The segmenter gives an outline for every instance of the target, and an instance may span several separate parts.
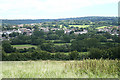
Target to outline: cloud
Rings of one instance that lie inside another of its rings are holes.
[[[77,10],[81,8],[86,7],[97,5],[112,3],[116,3],[120,0],[1,0],[0,5],[0,17],[4,18],[7,17],[11,16],[12,18],[12,16],[15,17],[15,16],[19,17],[20,15],[20,17],[24,15],[25,16],[30,16],[28,15],[36,16],[33,14],[38,14],[36,15],[40,14],[38,15],[49,14],[47,15],[54,13],[58,14],[72,11]],[[13,15],[14,13],[14,16]]]

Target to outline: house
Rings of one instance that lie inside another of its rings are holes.
[[[40,27],[40,30],[43,30],[45,32],[49,32],[49,28],[48,27],[44,28],[46,27]]]
[[[65,34],[69,34],[72,30],[67,29],[65,30],[64,31]]]
[[[21,25],[18,25],[18,27],[23,27],[23,24],[19,24]]]
[[[51,30],[53,31],[57,30],[61,30],[58,28],[52,28]]]
[[[17,26],[12,26],[14,28]]]
[[[84,31],[75,32],[73,33],[78,35],[79,34],[85,34],[89,31],[86,30],[82,30]]]

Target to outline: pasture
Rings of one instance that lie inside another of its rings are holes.
[[[108,26],[102,26],[100,27],[95,28],[97,29],[101,29],[106,27]]]
[[[85,28],[91,26],[89,25],[69,25],[69,27],[74,27]]]
[[[54,42],[52,43],[57,42],[61,42],[61,40],[45,40],[48,42]]]
[[[87,59],[89,60],[73,61],[48,61],[50,60],[45,61],[41,60],[37,61],[3,61],[2,64],[2,77],[5,78],[118,78],[118,76],[120,64],[117,63],[120,63],[120,61],[118,60],[102,60],[104,59],[97,60],[93,60]]]
[[[71,43],[54,43],[54,45],[59,45],[57,46],[64,45],[71,45]]]
[[[33,45],[26,44],[24,45],[11,45],[14,47],[18,49],[31,48],[32,47],[37,48],[37,46]]]

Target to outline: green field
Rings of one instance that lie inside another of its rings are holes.
[[[67,45],[65,44],[71,45],[71,43],[54,43],[54,45]]]
[[[49,41],[54,43],[55,41],[60,42],[62,40],[46,40],[48,43]]]
[[[2,63],[2,77],[5,78],[118,78],[119,69],[118,71],[120,64],[118,67],[118,64],[120,61],[116,60],[104,60],[100,59],[102,60],[90,60],[74,61],[48,61],[50,60],[46,61],[41,60],[39,61],[8,61],[10,62],[4,61]]]
[[[69,54],[71,53],[67,52],[58,52],[54,53],[49,53],[53,55],[61,53],[60,54],[70,55]]]
[[[61,29],[62,27],[62,25],[58,25],[60,26]],[[53,26],[55,26],[54,24]],[[65,26],[64,25],[64,27],[65,27]]]
[[[75,27],[84,28],[91,26],[89,25],[69,25],[69,27],[73,27],[71,26]]]
[[[97,29],[101,29],[106,27],[108,26],[102,26],[100,27],[95,28]]]
[[[59,54],[57,53],[68,55],[72,52],[57,52],[55,53],[50,53],[53,54]],[[83,56],[87,54],[89,54],[89,52],[79,52],[79,54],[83,55]]]
[[[31,48],[32,47],[37,48],[37,46],[33,45],[25,44],[27,45],[11,45],[14,47],[18,49]]]
[[[60,25],[60,28],[62,28],[62,25]]]

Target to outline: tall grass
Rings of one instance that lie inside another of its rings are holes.
[[[74,61],[18,61],[20,62],[15,61],[5,62],[5,60],[2,64],[2,72],[3,76],[1,77],[6,78],[118,78],[119,71],[119,67],[118,64],[120,61],[118,60],[105,60],[99,59],[101,60],[90,60]]]
[[[75,61],[74,63],[70,63],[65,65],[65,69],[67,69],[67,72],[72,70],[75,74],[79,76],[80,75],[85,75],[90,78],[94,78],[93,77],[97,78],[104,77],[104,78],[111,77],[118,77],[119,70],[118,72],[119,67],[117,66],[118,62],[118,60],[105,60],[99,59],[101,60],[84,60],[80,62],[81,61]]]

